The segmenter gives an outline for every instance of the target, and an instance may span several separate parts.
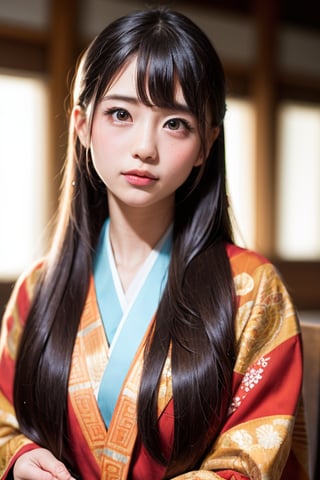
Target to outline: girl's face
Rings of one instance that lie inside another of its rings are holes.
[[[184,99],[180,85],[176,87],[175,108],[160,108],[156,106],[146,106],[138,100],[135,82],[136,59],[133,59],[121,72],[105,93],[94,112],[91,136],[86,118],[79,109],[75,109],[75,123],[78,134],[83,144],[90,147],[93,163],[98,174],[107,187],[109,203],[115,201],[131,207],[144,208],[158,205],[173,209],[175,191],[184,183],[193,168],[200,165],[204,160],[200,137],[195,116],[190,112]]]

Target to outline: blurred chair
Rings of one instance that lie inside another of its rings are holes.
[[[310,457],[309,463],[310,467],[310,480],[320,480],[320,313],[319,315],[319,321],[315,321],[301,320],[302,337],[304,348],[304,377],[303,390],[305,407],[306,423],[309,441]]]

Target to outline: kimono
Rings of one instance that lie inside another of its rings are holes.
[[[263,257],[253,252],[228,244],[226,248],[231,265],[237,297],[237,312],[235,322],[236,346],[236,358],[233,375],[232,398],[223,426],[198,470],[186,472],[176,476],[174,480],[211,480],[215,479],[244,480],[250,479],[277,480],[303,480],[308,478],[305,430],[301,397],[302,367],[301,338],[296,314],[285,287],[273,265]],[[68,393],[68,433],[73,450],[75,462],[82,479],[89,480],[149,480],[159,480],[165,477],[165,468],[154,461],[138,439],[136,417],[137,398],[143,363],[144,343],[156,315],[155,303],[161,293],[163,285],[158,288],[148,311],[148,320],[140,327],[138,335],[130,328],[124,333],[130,323],[122,318],[130,315],[156,267],[159,256],[155,254],[146,271],[140,277],[140,284],[129,301],[129,308],[121,313],[121,299],[114,309],[120,315],[118,325],[105,326],[109,321],[106,310],[109,299],[104,305],[99,292],[103,279],[99,277],[99,264],[95,264],[74,347]],[[15,460],[25,452],[38,447],[20,432],[13,405],[13,382],[18,344],[41,268],[39,264],[23,275],[17,283],[4,315],[0,346],[0,478],[8,479]],[[174,414],[172,392],[170,358],[169,353],[162,374],[158,401],[159,429],[163,445],[168,445],[172,439]],[[119,294],[112,264],[109,284],[113,296]],[[112,362],[125,357],[124,365],[112,368]],[[170,249],[170,244],[163,242],[161,248]],[[165,272],[167,259],[161,267]],[[144,299],[151,294],[147,288]]]

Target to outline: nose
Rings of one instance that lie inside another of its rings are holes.
[[[133,158],[139,159],[145,162],[154,162],[157,158],[157,150],[156,133],[151,121],[147,119],[146,120],[137,124],[133,130],[133,138],[131,150],[131,154]]]

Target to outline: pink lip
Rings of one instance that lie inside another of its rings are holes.
[[[158,180],[157,177],[146,171],[135,170],[131,170],[123,173],[123,174],[126,179],[131,185],[140,186],[146,186],[151,184]]]

